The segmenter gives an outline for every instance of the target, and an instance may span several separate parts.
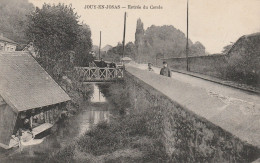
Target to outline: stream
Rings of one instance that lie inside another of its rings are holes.
[[[114,106],[108,102],[104,96],[100,91],[98,86],[95,84],[93,84],[94,90],[92,96],[86,104],[81,105],[80,111],[74,115],[70,117],[61,123],[54,125],[55,128],[53,133],[44,138],[44,140],[41,144],[23,147],[21,152],[21,149],[14,149],[7,151],[0,149],[0,162],[2,163],[9,162],[16,163],[25,162],[27,163],[42,162],[51,154],[55,153],[56,151],[72,142],[87,131],[97,124],[102,121],[109,121],[110,113],[110,107]]]

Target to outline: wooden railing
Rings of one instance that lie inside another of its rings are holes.
[[[108,68],[90,67],[75,67],[75,70],[78,76],[80,81],[84,82],[95,81],[111,81],[119,79],[122,79],[124,75],[124,71],[123,68]]]

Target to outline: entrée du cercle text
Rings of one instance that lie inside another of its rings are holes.
[[[85,4],[84,9],[162,9],[164,8],[160,5],[129,5],[125,6],[119,5],[86,5]]]

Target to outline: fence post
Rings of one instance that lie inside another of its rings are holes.
[[[108,68],[105,68],[105,78],[108,79]]]
[[[97,75],[98,79],[100,79],[100,75],[101,71],[100,73],[100,68],[97,68],[96,71],[98,74]]]

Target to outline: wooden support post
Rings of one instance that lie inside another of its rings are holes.
[[[46,124],[46,110],[44,113],[44,121]]]
[[[122,57],[124,57],[125,49],[125,41],[126,27],[126,13],[125,11],[124,18],[124,24],[123,37],[123,52]]]
[[[100,55],[101,45],[101,30],[100,32],[100,38],[99,51],[99,61],[101,59]]]
[[[97,73],[97,78],[100,79],[100,68],[98,68],[98,70],[97,68],[95,72]]]
[[[31,129],[33,126],[32,125],[33,121],[33,117],[31,115],[30,117],[30,125]]]
[[[48,115],[48,111],[46,111],[46,122],[49,123],[49,120],[48,117],[49,119]]]
[[[186,48],[186,70],[189,71],[189,41],[188,43],[189,35],[189,11],[188,13],[189,9],[189,0],[187,0],[187,33]]]
[[[105,75],[106,77],[104,78],[108,79],[108,68],[105,68]]]

